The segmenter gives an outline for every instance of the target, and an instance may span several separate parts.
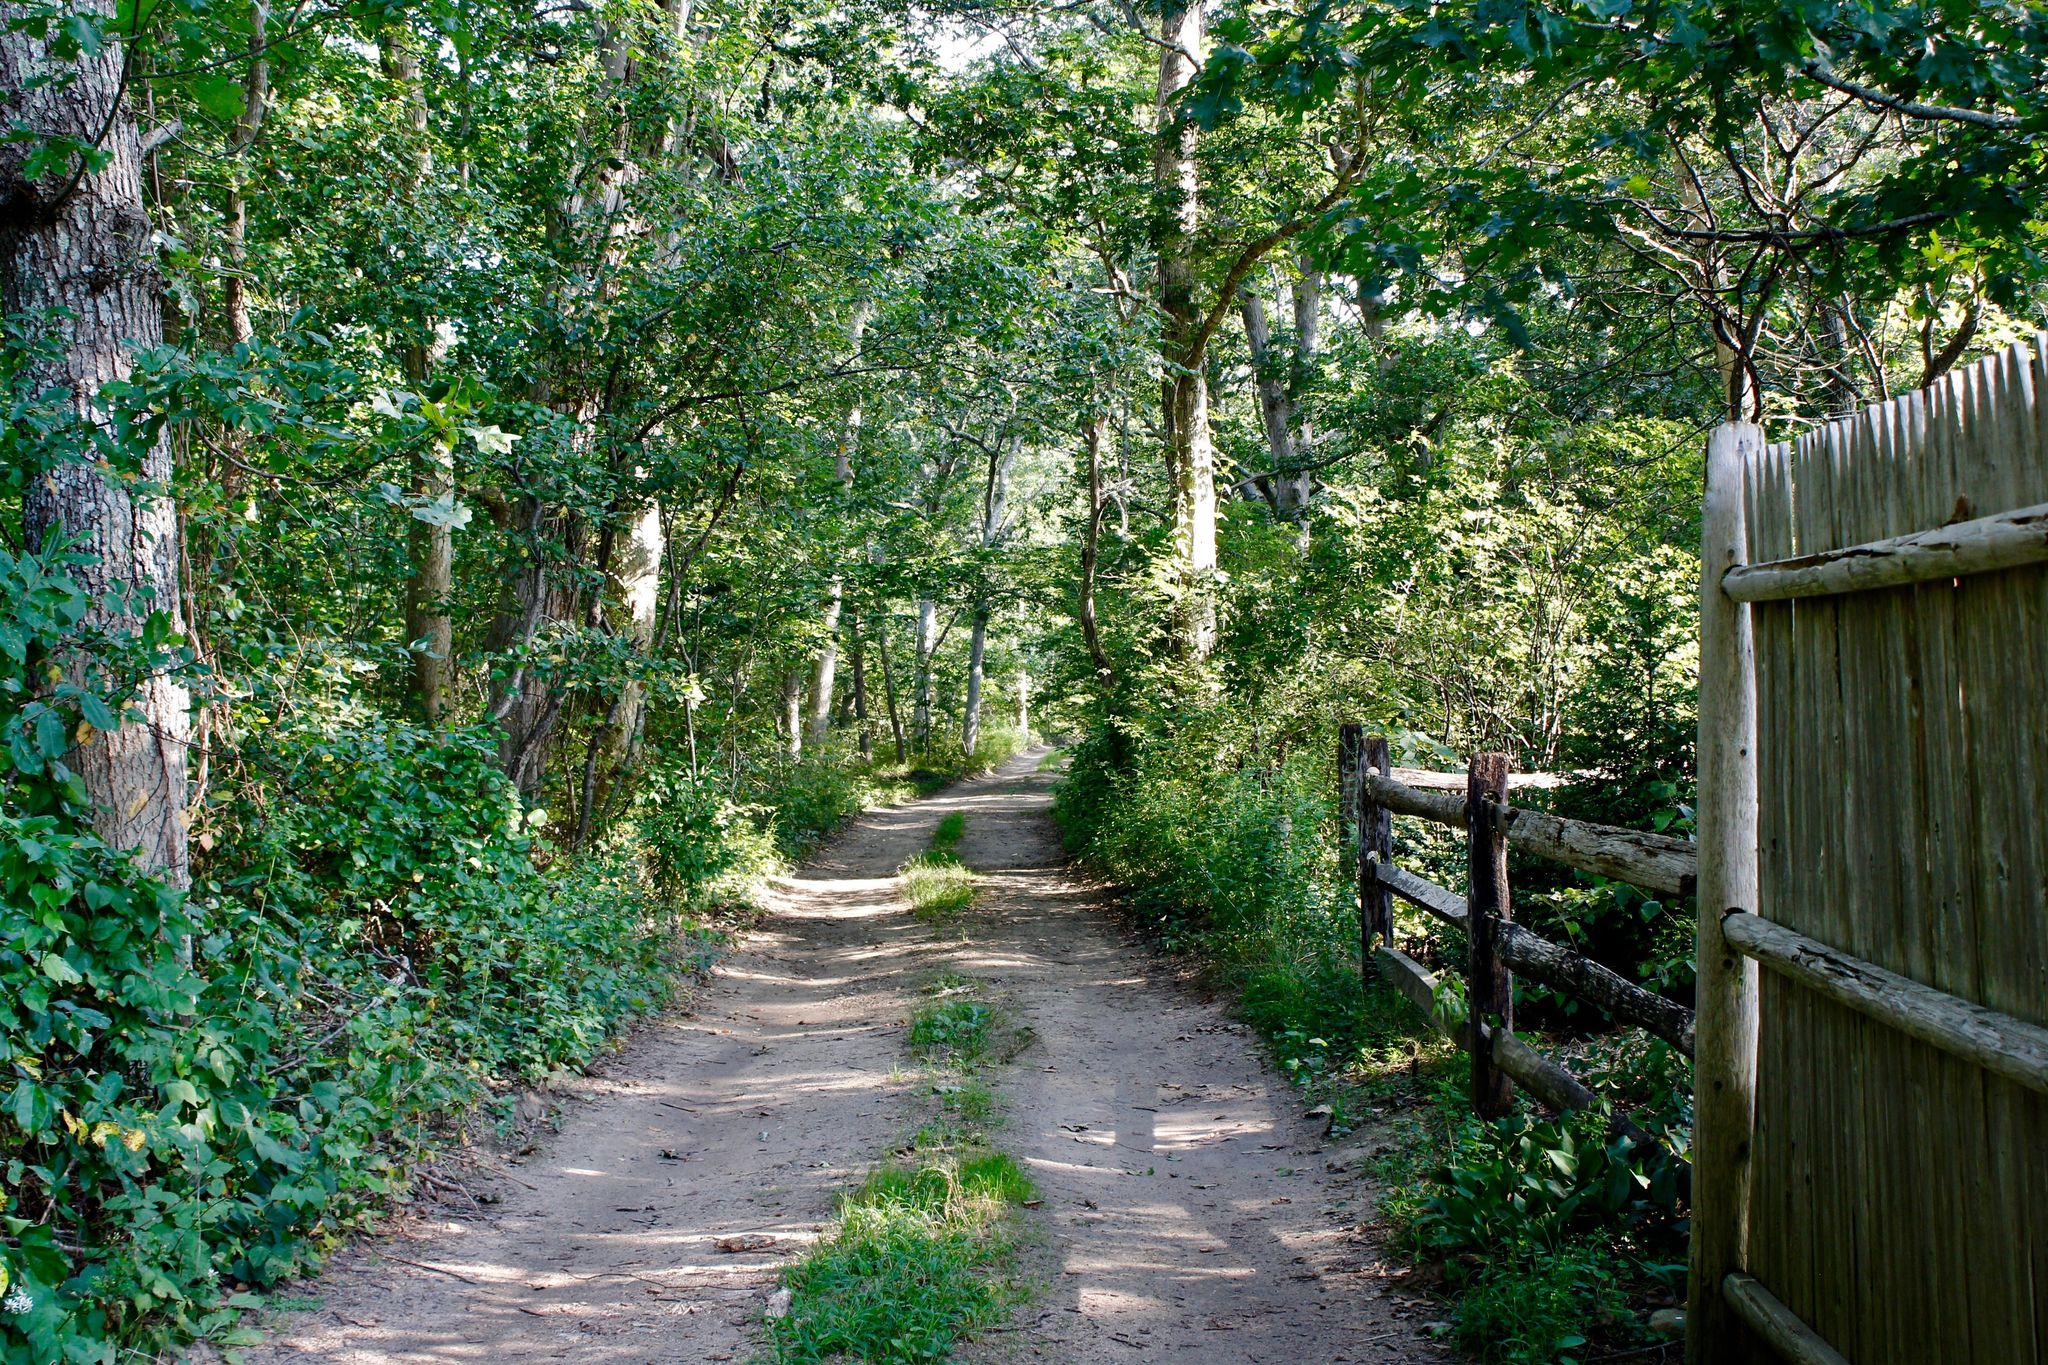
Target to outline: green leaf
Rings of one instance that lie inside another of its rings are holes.
[[[211,73],[195,79],[191,86],[192,97],[202,110],[217,119],[229,121],[241,118],[246,108],[246,95],[240,82],[225,73]]]

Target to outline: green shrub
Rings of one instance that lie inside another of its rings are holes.
[[[15,1305],[0,1336],[6,1361],[110,1361],[187,1335],[222,1331],[251,1300],[227,1290],[235,1282],[264,1287],[303,1268],[341,1228],[396,1185],[433,1124],[484,1093],[495,1076],[535,1077],[588,1059],[625,1020],[659,1006],[670,988],[675,927],[634,862],[617,856],[539,865],[538,826],[497,772],[488,735],[405,725],[347,705],[305,706],[281,717],[249,710],[238,718],[243,781],[202,831],[221,845],[189,900],[170,894],[64,818],[0,808],[0,902],[31,911],[0,920],[0,1077],[0,1266]]]

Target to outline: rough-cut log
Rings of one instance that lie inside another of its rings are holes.
[[[141,139],[123,94],[127,44],[111,40],[71,57],[59,55],[57,22],[33,31],[14,22],[28,10],[16,5],[0,28],[0,121],[17,140],[0,143],[0,293],[7,319],[34,334],[48,328],[49,347],[30,349],[21,367],[20,393],[60,393],[82,428],[112,429],[101,389],[129,377],[133,355],[162,341],[163,289],[143,196]],[[133,440],[136,481],[115,472],[88,447],[23,481],[22,522],[28,548],[38,551],[60,536],[88,560],[70,571],[92,601],[81,625],[121,636],[136,635],[152,612],[168,616],[174,634],[182,634],[177,509],[163,491],[172,484],[172,447],[162,435]],[[187,754],[191,733],[188,693],[179,681],[160,670],[142,682],[133,701],[142,718],[107,733],[84,732],[67,758],[94,802],[94,828],[111,846],[134,850],[140,866],[178,888],[188,887]],[[40,137],[96,147],[105,163],[89,171],[67,152],[57,168],[30,180],[25,162]],[[90,661],[74,657],[57,662],[85,683]]]
[[[1951,995],[1832,948],[1802,934],[1749,913],[1731,911],[1722,920],[1722,936],[1744,955],[1784,976],[1917,1039],[2037,1091],[2048,1093],[2048,1029]]]
[[[1385,775],[1408,786],[1425,791],[1463,792],[1465,773],[1403,767],[1391,767]],[[1510,773],[1508,781],[1510,791],[1530,789],[1551,790],[1566,786],[1580,775],[1572,772],[1548,772],[1544,773]]]
[[[1988,572],[2048,561],[2048,504],[2042,504],[1917,533],[1770,563],[1740,565],[1727,571],[1721,586],[1729,597],[1738,602],[1773,601],[1885,588]]]
[[[1747,1274],[1731,1273],[1722,1282],[1723,1297],[1739,1317],[1789,1365],[1849,1365],[1848,1360],[1822,1339],[1758,1281]]]
[[[1694,886],[1696,847],[1681,839],[1559,817],[1519,807],[1499,806],[1497,818],[1510,843],[1520,849],[1584,871],[1667,894],[1690,894]],[[1389,810],[1457,828],[1465,825],[1465,803],[1459,796],[1417,789],[1387,777],[1367,774],[1366,784],[1369,797]]]
[[[1497,808],[1502,831],[1515,847],[1587,872],[1674,896],[1693,893],[1698,855],[1693,845],[1682,839],[1572,820],[1529,809],[1503,806]]]
[[[1375,869],[1376,882],[1382,887],[1441,919],[1462,929],[1467,921],[1467,908],[1463,897],[1432,882],[1390,864]]]
[[[1461,829],[1465,822],[1465,802],[1461,791],[1457,794],[1419,790],[1388,777],[1367,773],[1365,780],[1368,795],[1376,802],[1393,813],[1407,815]]]
[[[1695,1024],[1691,1010],[1631,982],[1590,959],[1552,943],[1520,925],[1509,923],[1497,926],[1499,955],[1509,967],[1549,986],[1598,1006],[1618,1021],[1640,1027],[1692,1056]],[[1462,930],[1468,921],[1464,901],[1451,891],[1397,867],[1383,866],[1375,871],[1379,886]]]
[[[1391,946],[1393,939],[1392,905],[1387,890],[1377,885],[1377,870],[1393,866],[1391,815],[1367,797],[1361,786],[1358,797],[1359,880],[1363,952],[1369,954],[1375,940]],[[1359,759],[1365,769],[1385,776],[1389,769],[1389,748],[1385,737],[1375,736],[1366,739]]]
[[[1499,955],[1516,971],[1602,1009],[1617,1021],[1638,1026],[1691,1056],[1694,1049],[1694,1018],[1691,1010],[1627,980],[1593,960],[1552,943],[1521,926],[1509,923],[1496,926]]]
[[[1496,927],[1511,920],[1506,844],[1489,811],[1505,799],[1508,764],[1506,754],[1474,754],[1468,768],[1467,811],[1468,880],[1467,899],[1467,997],[1475,1026],[1491,1026],[1510,1035],[1513,1029],[1513,994],[1510,973],[1496,951]],[[1490,1048],[1473,1050],[1472,1084],[1475,1111],[1485,1118],[1502,1118],[1512,1110],[1513,1090],[1509,1077],[1495,1066]]]
[[[1479,1025],[1478,1039],[1501,1071],[1518,1081],[1544,1104],[1558,1112],[1583,1110],[1593,1104],[1593,1094],[1566,1071],[1508,1033],[1497,1034]],[[1432,1025],[1469,1053],[1475,1048],[1472,1021],[1439,999],[1436,977],[1413,959],[1395,949],[1382,948],[1375,955],[1384,977],[1429,1018]]]
[[[1555,1113],[1576,1112],[1592,1107],[1596,1097],[1566,1069],[1544,1057],[1511,1033],[1489,1031],[1481,1024],[1478,1037],[1489,1050],[1494,1064]],[[1411,958],[1395,949],[1381,948],[1376,954],[1384,978],[1422,1011],[1433,1027],[1469,1052],[1474,1044],[1473,1028],[1468,1018],[1438,999],[1436,977]],[[1616,1114],[1609,1128],[1645,1148],[1659,1145],[1657,1139],[1625,1116]],[[1689,1168],[1681,1164],[1681,1180],[1689,1187]]]
[[[1754,641],[1749,609],[1721,590],[1725,571],[1745,556],[1748,537],[1744,489],[1747,470],[1763,453],[1763,431],[1750,424],[1727,424],[1711,435],[1703,510],[1698,759],[1699,907],[1697,941],[1694,1164],[1687,1353],[1688,1365],[1715,1365],[1739,1356],[1744,1331],[1720,1291],[1724,1277],[1747,1266],[1751,1155],[1754,1124],[1758,1014],[1756,968],[1733,951],[1722,935],[1723,912],[1756,906],[1758,894],[1758,807]]]

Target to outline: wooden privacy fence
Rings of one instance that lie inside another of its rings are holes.
[[[1508,1113],[1515,1082],[1555,1111],[1581,1110],[1593,1104],[1593,1094],[1566,1069],[1521,1041],[1513,1031],[1512,973],[1517,972],[1651,1033],[1691,1056],[1694,1050],[1694,1013],[1573,951],[1550,942],[1513,922],[1506,856],[1508,845],[1572,867],[1669,895],[1692,893],[1696,852],[1688,841],[1560,817],[1508,804],[1508,763],[1504,754],[1479,754],[1470,759],[1463,794],[1422,789],[1393,779],[1386,739],[1364,737],[1358,725],[1346,724],[1339,729],[1339,820],[1356,867],[1364,956],[1438,1028],[1471,1054],[1473,1106],[1485,1117]],[[1468,951],[1463,972],[1466,1006],[1461,1012],[1445,1000],[1432,973],[1396,945],[1391,902],[1396,897],[1465,932]],[[1465,831],[1468,849],[1467,890],[1458,894],[1401,868],[1393,860],[1391,815],[1409,816]]]
[[[2048,1365],[2048,633],[2048,336],[1784,444],[1767,446],[1755,426],[1725,425],[1711,437],[1703,525],[1700,701],[1699,916],[1690,1358],[1697,1365],[1781,1359],[1820,1365]]]

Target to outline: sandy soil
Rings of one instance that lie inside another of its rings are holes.
[[[1047,812],[1050,781],[1031,754],[926,802],[864,816],[774,893],[769,916],[680,1013],[642,1030],[573,1096],[542,1152],[471,1186],[483,1203],[452,1202],[341,1255],[303,1292],[321,1305],[284,1321],[273,1343],[245,1353],[250,1362],[691,1362],[750,1359],[778,1266],[821,1232],[836,1194],[903,1138],[926,1103],[905,1071],[902,1032],[920,983],[941,969],[973,976],[1035,1041],[990,1078],[1007,1103],[998,1141],[1026,1162],[1044,1197],[1027,1234],[1026,1269],[1041,1291],[1012,1321],[962,1352],[976,1362],[1407,1362],[1449,1358],[1420,1333],[1421,1312],[1382,1279],[1375,1250],[1352,1231],[1369,1213],[1371,1192],[1261,1061],[1254,1041],[1115,925],[1098,890],[1065,868]],[[935,932],[907,915],[892,874],[949,810],[968,813],[962,857],[984,877],[981,904],[960,926]]]

